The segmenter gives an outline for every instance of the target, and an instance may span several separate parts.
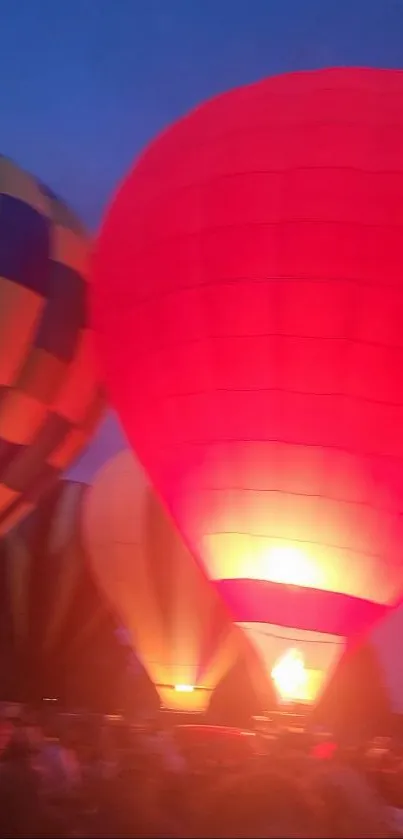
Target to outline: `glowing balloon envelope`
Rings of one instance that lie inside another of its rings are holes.
[[[68,668],[82,644],[90,639],[98,628],[107,611],[89,574],[81,537],[82,502],[87,490],[86,485],[69,481],[59,481],[51,492],[46,494],[33,513],[10,532],[1,542],[0,584],[2,591],[3,631],[8,637],[8,642],[19,668],[18,681],[23,684],[29,681],[31,688],[40,690],[48,681],[57,683],[62,671]]]
[[[85,503],[83,524],[91,567],[97,583],[130,634],[132,643],[159,694],[163,707],[173,710],[200,712],[206,710],[213,690],[234,660],[238,650],[238,636],[216,592],[184,545],[151,489],[142,470],[130,452],[126,451],[109,461],[96,478]]]
[[[99,238],[94,265],[93,314],[108,390],[131,442],[194,554],[199,557],[233,613],[259,647],[270,673],[283,655],[296,648],[302,656],[316,695],[339,656],[344,640],[365,631],[403,590],[403,247],[403,72],[337,69],[281,76],[228,93],[196,109],[150,145],[126,179],[111,206]]]
[[[101,416],[103,401],[97,384],[92,332],[88,326],[86,306],[90,241],[80,222],[67,206],[46,187],[6,158],[0,155],[0,533],[4,533],[33,508],[44,491],[69,467],[88,441]]]

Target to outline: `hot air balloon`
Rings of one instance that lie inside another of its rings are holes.
[[[248,631],[285,699],[314,700],[348,639],[356,638],[387,611],[403,589],[403,249],[403,72],[365,69],[332,69],[279,76],[227,93],[194,110],[149,146],[127,177],[108,211],[96,248],[92,294],[93,319],[107,387],[129,439],[192,552],[200,559],[237,621]]]
[[[237,635],[214,589],[185,547],[148,483],[141,468],[130,451],[124,451],[107,463],[97,476],[85,502],[83,524],[91,567],[96,580],[130,635],[134,647],[157,690],[164,710],[201,713],[207,709],[212,691],[234,660],[237,649]]]
[[[71,694],[71,686],[67,683],[74,678],[73,671],[85,645],[90,643],[108,612],[89,574],[81,539],[81,509],[87,486],[75,482],[59,481],[53,489],[46,494],[35,510],[0,542],[1,646],[7,646],[16,672],[16,679],[9,673],[8,680],[15,683],[15,689],[23,698],[37,701],[44,695],[59,696],[61,692]],[[5,667],[2,671],[2,682],[5,677]]]
[[[86,232],[70,209],[46,187],[6,158],[0,155],[0,533],[4,533],[34,507],[41,494],[72,462],[88,441],[100,417],[103,401],[96,382],[91,331],[87,324],[86,301],[88,279],[87,270],[90,243]]]

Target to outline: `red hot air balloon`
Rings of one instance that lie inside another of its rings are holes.
[[[342,648],[342,641],[366,629],[401,592],[403,585],[403,261],[403,72],[379,70],[333,69],[280,76],[225,94],[193,111],[150,145],[125,180],[108,213],[98,243],[94,266],[93,317],[109,393],[132,443],[185,538],[217,584],[235,620],[248,628],[285,696],[313,698]]]

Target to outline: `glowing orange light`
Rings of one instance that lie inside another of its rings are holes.
[[[181,684],[177,684],[179,685],[175,685],[175,689],[177,692],[184,693],[193,693],[195,688],[191,685]]]
[[[270,547],[265,554],[264,558],[265,572],[265,579],[275,582],[301,586],[316,587],[320,585],[321,581],[318,567],[302,549],[289,545]]]
[[[283,701],[304,701],[306,696],[306,687],[308,679],[307,673],[305,667],[303,655],[297,649],[290,649],[283,655],[273,668],[271,674],[278,692]]]
[[[342,581],[333,558],[326,547],[311,543],[303,548],[291,539],[275,539],[268,537],[255,537],[225,533],[206,535],[202,541],[209,573],[212,579],[229,579],[233,578],[266,580],[275,583],[338,591],[342,589]],[[222,527],[230,527],[225,522]]]

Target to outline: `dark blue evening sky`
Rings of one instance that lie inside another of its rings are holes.
[[[156,132],[200,101],[223,90],[273,73],[335,65],[364,65],[403,68],[403,0],[215,0],[27,0],[0,0],[0,24],[1,28],[0,75],[1,150],[32,171],[70,202],[92,230],[96,229],[109,196],[139,150]],[[102,461],[125,443],[112,415],[71,475],[81,480],[89,479]]]
[[[160,129],[203,99],[226,89],[273,73],[332,65],[362,65],[403,67],[403,3],[399,0],[197,0],[7,0],[0,0],[1,39],[0,64],[1,151],[14,157],[65,196],[92,227],[96,227],[108,197],[138,151]]]

